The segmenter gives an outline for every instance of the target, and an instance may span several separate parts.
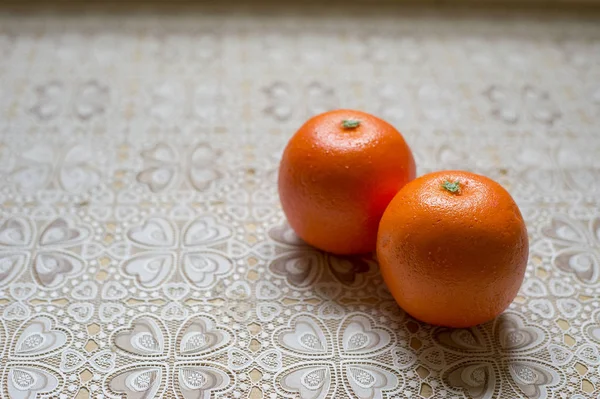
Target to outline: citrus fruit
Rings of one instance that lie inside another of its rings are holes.
[[[355,254],[375,251],[377,232],[380,218],[389,202],[400,189],[415,176],[415,163],[411,151],[400,133],[387,122],[364,112],[349,110],[335,110],[318,115],[310,119],[293,135],[284,151],[279,169],[278,186],[282,207],[290,225],[299,237],[309,244],[326,251],[337,254]]]
[[[391,201],[381,220],[377,243],[377,254],[382,275],[391,293],[399,305],[414,318],[432,324],[453,327],[468,327],[491,320],[503,311],[514,299],[523,281],[529,251],[526,227],[518,207],[508,192],[496,182],[484,176],[462,171],[443,171],[425,175],[410,182]]]

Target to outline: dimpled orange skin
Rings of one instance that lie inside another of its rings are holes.
[[[400,133],[392,126],[379,118],[363,112],[350,110],[335,110],[318,115],[307,121],[290,140],[283,154],[279,169],[278,186],[282,207],[290,225],[299,237],[309,244],[322,250],[337,254],[355,254],[371,252],[375,250],[379,220],[389,202],[404,185],[415,177],[415,162],[411,151]],[[355,120],[361,123],[353,129],[343,127],[343,120]]]
[[[529,249],[526,227],[519,209],[508,192],[496,182],[486,177],[463,171],[443,171],[425,175],[414,180],[403,188],[390,203],[381,220],[377,244],[377,253],[382,275],[390,291],[399,305],[414,318],[432,324],[458,328],[473,326],[493,319],[508,307],[515,297],[523,281]],[[459,182],[460,188],[456,194],[441,187],[445,181]]]

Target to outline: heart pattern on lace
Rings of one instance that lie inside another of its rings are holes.
[[[168,345],[165,334],[166,329],[161,321],[150,316],[142,316],[132,321],[129,328],[122,329],[116,332],[113,337],[113,341],[115,346],[131,355],[138,357],[149,357],[166,356],[165,350]]]
[[[168,304],[162,309],[161,314],[162,319],[169,321],[178,320],[185,320],[188,316],[188,310],[179,303],[177,302],[173,302]]]
[[[542,228],[542,234],[545,236],[566,244],[570,243],[575,244],[585,243],[587,239],[585,232],[577,223],[573,223],[567,216],[561,215],[555,215],[549,225]]]
[[[174,148],[165,143],[159,142],[152,148],[142,151],[141,154],[144,160],[152,162],[169,163],[177,162],[178,158],[178,155]]]
[[[256,205],[251,208],[251,212],[252,218],[258,221],[266,221],[270,218],[276,214],[276,213],[275,209],[271,206],[266,206]]]
[[[73,223],[62,218],[58,218],[50,223],[42,232],[39,239],[40,245],[45,246],[49,246],[60,245],[64,247],[67,247],[79,244],[85,240],[90,234],[88,227],[77,226]]]
[[[239,221],[243,221],[248,219],[250,214],[249,210],[246,206],[234,204],[230,204],[225,206],[226,212],[233,218]]]
[[[131,252],[131,246],[129,242],[119,242],[117,241],[106,249],[107,253],[113,257],[117,259],[123,259],[129,256]]]
[[[256,312],[257,316],[261,321],[266,322],[270,322],[276,318],[281,312],[281,305],[274,303],[259,303],[256,307]]]
[[[223,392],[229,389],[232,379],[228,374],[219,368],[210,365],[183,364],[179,365],[177,373],[178,389],[183,399],[210,398],[215,397],[219,392]]]
[[[25,253],[18,253],[2,252],[0,255],[0,286],[4,286],[10,283],[19,276],[29,262],[29,255]]]
[[[276,250],[274,246],[268,242],[260,242],[250,247],[246,247],[248,248],[248,253],[253,253],[257,255],[262,258],[270,259],[274,258],[277,254]],[[230,240],[230,247],[234,242]],[[245,245],[243,242],[239,244]]]
[[[44,395],[48,395],[54,392],[60,385],[60,380],[55,371],[52,371],[48,368],[43,369],[35,366],[13,365],[9,369],[6,381],[8,394],[10,398],[35,398]]]
[[[66,192],[81,193],[92,187],[97,186],[101,178],[100,172],[84,164],[69,164],[65,163],[58,173],[62,186]]]
[[[434,331],[433,335],[434,341],[446,349],[458,353],[489,354],[488,346],[488,340],[484,333],[476,327],[469,329],[455,329],[439,328]]]
[[[578,348],[575,354],[577,357],[586,363],[591,366],[600,366],[600,354],[597,346],[589,344],[585,344]]]
[[[559,297],[569,297],[575,293],[575,288],[571,285],[561,279],[556,279],[552,278],[549,283],[549,288],[552,295]]]
[[[558,366],[562,366],[568,364],[574,356],[572,352],[567,349],[562,347],[555,344],[550,344],[547,349],[550,355],[552,363]]]
[[[329,343],[331,343],[330,334],[325,326],[320,321],[309,315],[301,314],[289,320],[288,327],[282,328],[274,335],[274,340],[279,343],[282,347],[298,356],[302,357],[307,356],[311,357],[318,356],[331,356],[332,350]]]
[[[108,380],[108,387],[114,392],[120,394],[124,394],[127,399],[135,399],[156,398],[161,397],[163,388],[163,380],[166,376],[166,371],[163,365],[146,365],[140,366],[133,369],[128,366],[116,371]]]
[[[261,353],[257,358],[256,362],[260,367],[266,370],[271,372],[275,372],[279,370],[283,367],[283,361],[281,353],[275,349],[271,349]]]
[[[76,370],[82,366],[87,362],[86,358],[79,352],[69,348],[62,352],[61,357],[60,369],[64,372],[68,373],[72,372]]]
[[[94,155],[93,149],[86,145],[75,145],[68,150],[65,156],[58,174],[61,185],[65,191],[75,193],[82,193],[91,188],[97,186],[102,177],[101,173],[89,164],[89,161]],[[83,109],[78,107],[78,111]]]
[[[400,347],[396,347],[392,349],[392,354],[394,361],[394,366],[401,370],[407,369],[411,367],[417,360],[416,354],[404,348]]]
[[[551,251],[554,266],[566,273],[572,274],[580,281],[587,284],[593,284],[597,282],[600,275],[600,260],[598,252],[593,249],[597,247],[598,238],[597,233],[597,223],[598,218],[593,218],[584,223],[576,218],[572,218],[566,215],[554,215],[550,223],[542,228],[542,234],[547,237],[554,250]]]
[[[396,374],[389,370],[378,365],[366,363],[357,363],[355,364],[349,363],[342,366],[349,384],[345,386],[349,396],[361,399],[381,398],[385,396],[385,392],[390,392],[396,389],[400,382]]]
[[[8,306],[4,309],[3,316],[4,320],[25,320],[32,314],[28,306],[21,302],[13,302]]]
[[[3,221],[0,225],[0,246],[21,247],[27,247],[32,244],[34,232],[33,224],[27,219],[19,217],[13,217]]]
[[[102,351],[89,358],[88,362],[93,368],[101,372],[107,372],[113,369],[115,364],[116,358],[116,354],[110,351]]]
[[[464,363],[454,367],[449,370],[444,377],[444,382],[455,392],[465,394],[467,397],[475,399],[492,399],[496,396],[497,374],[495,364],[484,361],[478,362]]]
[[[429,348],[425,350],[420,354],[419,359],[422,363],[432,369],[437,371],[443,369],[446,364],[444,353],[440,349],[433,347],[434,348]]]
[[[546,299],[537,298],[539,299],[534,299],[530,300],[528,305],[529,309],[538,315],[544,318],[549,319],[553,318],[555,314],[554,308],[551,302]]]
[[[109,300],[119,300],[123,299],[127,297],[128,293],[124,286],[118,282],[114,281],[109,281],[103,285],[101,295],[102,299]]]
[[[112,215],[112,207],[108,206],[96,205],[88,208],[88,213],[94,218],[100,221],[106,222]],[[105,202],[112,202],[114,195],[111,193],[100,193],[96,196],[99,203]]]
[[[74,303],[70,305],[67,309],[67,313],[76,321],[80,323],[84,323],[91,319],[93,315],[94,309],[94,305],[91,303],[79,302],[81,303]]]
[[[556,301],[557,308],[561,314],[568,318],[576,317],[579,312],[580,312],[582,307],[580,303],[573,299],[569,298],[561,298]]]
[[[521,288],[522,291],[527,295],[531,297],[542,297],[547,296],[548,292],[545,285],[538,279],[531,278],[533,279],[526,279]]]
[[[95,298],[98,292],[98,287],[94,282],[88,281],[84,281],[71,289],[71,295],[74,299],[81,300],[91,300]]]
[[[184,233],[184,237],[183,242],[185,246],[202,246],[209,245],[227,238],[231,235],[231,230],[227,227],[218,223],[214,217],[210,216],[202,216],[193,221],[187,228]]]
[[[222,173],[213,167],[214,162],[221,152],[220,150],[214,149],[205,143],[200,143],[193,151],[190,158],[190,167],[188,172],[190,181],[195,189],[199,191],[205,191],[211,184],[214,181],[221,178]]]
[[[281,290],[271,282],[267,280],[261,280],[256,285],[256,298],[260,300],[273,300],[278,298],[281,294]]]
[[[100,304],[98,314],[99,312],[99,317],[102,322],[110,323],[121,316],[125,313],[125,308],[122,304],[118,303],[109,303],[105,302]]]
[[[553,259],[553,262],[556,267],[565,272],[574,274],[580,281],[589,284],[593,284],[597,282],[600,275],[600,261],[597,254],[584,248],[569,247],[557,252]]]
[[[561,379],[559,375],[551,366],[536,362],[535,363],[527,360],[518,360],[508,360],[506,368],[511,377],[509,380],[515,387],[527,397],[532,398],[544,398],[548,397],[548,389],[552,387],[556,386],[560,383]]]
[[[237,280],[227,287],[225,291],[225,295],[229,298],[235,300],[241,301],[248,300],[251,296],[251,288],[248,282],[241,280]]]
[[[131,228],[127,235],[130,240],[139,245],[157,248],[173,247],[176,242],[176,237],[175,230],[171,223],[164,219],[160,218],[148,218],[142,226]]]
[[[298,237],[290,226],[286,223],[281,225],[277,226],[271,228],[268,233],[271,238],[279,243],[288,245],[293,246],[305,246],[306,244]]]
[[[233,264],[231,260],[223,254],[213,251],[195,251],[197,252],[184,253],[182,261],[182,271],[190,283],[199,288],[209,288],[215,285],[219,278],[229,274],[233,269]]]
[[[10,181],[14,182],[21,190],[30,191],[36,191],[46,186],[51,177],[52,172],[52,168],[50,164],[34,163],[27,166],[14,170],[10,177]]]
[[[343,318],[345,314],[345,309],[336,302],[332,301],[326,301],[318,308],[317,312],[319,317],[326,320],[334,320]]]
[[[504,313],[495,320],[494,325],[494,333],[498,341],[503,352],[513,354],[517,353],[528,352],[542,345],[546,340],[546,333],[540,328],[533,325],[526,325],[520,317],[511,313]]]
[[[30,283],[14,283],[9,286],[9,290],[14,299],[18,301],[24,301],[28,299],[34,295],[37,290],[37,285]]]
[[[283,390],[284,394],[295,393],[301,398],[306,399],[325,399],[330,393],[332,398],[337,389],[337,380],[335,377],[335,370],[332,364],[326,363],[315,363],[311,364],[300,365],[284,370],[276,379]]]
[[[323,257],[321,253],[309,249],[302,251],[297,251],[281,255],[272,261],[269,266],[270,270],[275,274],[286,278],[288,283],[298,288],[305,288],[313,284],[318,278],[321,273],[323,266]]]
[[[85,259],[92,259],[100,257],[104,253],[105,249],[104,247],[100,245],[89,241],[82,244],[81,252],[81,256]],[[109,253],[114,254],[113,252],[109,251]],[[119,258],[123,256],[117,256]]]
[[[141,183],[147,184],[152,192],[160,192],[173,184],[176,179],[178,168],[174,165],[163,165],[161,166],[152,166],[140,172],[137,176],[137,180]]]
[[[17,335],[18,339],[12,349],[15,357],[25,357],[29,358],[37,356],[44,356],[56,351],[68,345],[71,337],[65,331],[54,328],[54,320],[46,316],[39,316],[24,323]]]
[[[264,246],[258,244],[256,248],[243,242],[232,240],[227,241],[227,246],[226,253],[235,258],[240,258],[248,255],[254,253],[258,253],[257,250],[262,250]],[[269,257],[264,255],[263,255],[261,256]],[[267,251],[269,250],[267,247]]]
[[[193,317],[183,324],[177,335],[176,346],[179,355],[183,357],[196,356],[204,356],[226,348],[231,345],[233,334],[229,329],[221,326],[217,326],[214,320],[210,317],[202,315],[193,316]]]
[[[584,328],[584,332],[594,341],[599,344],[600,344],[600,313],[596,313],[592,323],[587,324]]]
[[[252,356],[237,348],[233,348],[228,351],[228,365],[231,369],[236,371],[241,370],[247,367],[253,363],[253,359]]]
[[[162,284],[173,271],[175,262],[174,255],[167,253],[158,253],[147,252],[134,256],[123,264],[123,269],[124,273],[134,278],[137,283],[144,288],[154,288]]]
[[[33,268],[33,272],[38,282],[42,285],[48,288],[54,288],[60,286],[68,277],[72,277],[78,275],[83,271],[84,261],[80,258],[71,253],[54,251],[52,252],[40,252],[36,257]]]
[[[168,283],[163,286],[162,289],[164,293],[167,298],[173,301],[177,301],[181,300],[187,296],[190,290],[189,285],[184,283]]]
[[[236,321],[241,323],[245,323],[251,318],[253,314],[253,309],[252,305],[247,301],[241,300],[236,302],[235,302],[226,306],[226,311],[227,315],[231,317]]]
[[[372,355],[392,345],[394,334],[388,329],[381,327],[374,327],[374,321],[362,314],[349,315],[341,324],[338,335],[341,339],[340,346],[342,350],[342,356],[357,356]]]

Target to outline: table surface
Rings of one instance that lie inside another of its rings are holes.
[[[407,11],[399,14],[358,13],[262,15],[252,14],[0,16],[0,365],[2,396],[13,398],[313,398],[596,398],[600,393],[600,28],[598,19]],[[515,197],[527,222],[531,246],[526,279],[514,303],[495,321],[467,330],[438,329],[413,320],[395,306],[371,257],[338,258],[304,246],[285,224],[276,192],[277,161],[288,138],[310,115],[340,107],[361,109],[383,117],[400,129],[415,153],[419,174],[441,169],[466,169],[484,174],[502,183]]]

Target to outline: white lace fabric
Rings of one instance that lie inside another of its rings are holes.
[[[504,17],[410,12],[396,15],[343,13],[333,16],[216,14],[177,16],[0,16],[0,396],[17,399],[50,398],[229,398],[362,398],[595,399],[600,393],[600,28],[599,20],[567,17]],[[277,198],[276,179],[279,156],[290,135],[311,115],[343,106],[378,114],[400,129],[413,149],[420,174],[439,169],[466,169],[484,174],[502,183],[515,197],[527,222],[531,247],[525,283],[509,309],[495,321],[471,329],[451,330],[422,324],[405,315],[389,296],[372,257],[332,257],[303,244],[286,225]]]

